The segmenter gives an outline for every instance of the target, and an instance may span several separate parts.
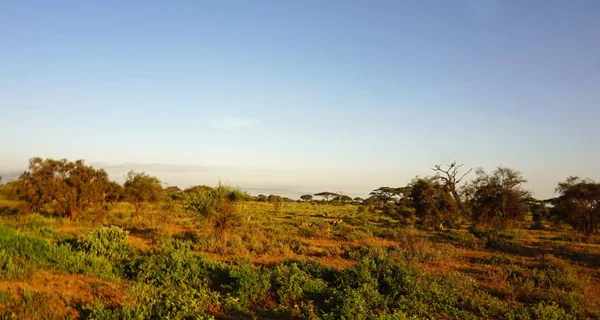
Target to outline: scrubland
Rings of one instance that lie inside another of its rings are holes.
[[[579,319],[600,318],[600,238],[575,232],[566,226],[547,225],[539,231],[520,226],[501,230],[483,229],[461,218],[444,230],[418,225],[363,205],[304,202],[260,202],[254,201],[208,202],[207,207],[190,207],[190,202],[170,201],[144,205],[141,210],[127,202],[117,202],[107,214],[81,213],[74,219],[42,211],[23,213],[25,203],[0,199],[0,319],[476,319]]]

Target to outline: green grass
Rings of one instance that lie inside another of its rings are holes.
[[[593,290],[598,277],[598,267],[585,267],[567,259],[576,246],[570,242],[559,243],[561,255],[552,255],[558,247],[539,245],[544,237],[525,230],[499,232],[464,228],[442,231],[422,230],[404,226],[392,217],[368,212],[359,213],[357,205],[317,205],[305,203],[283,203],[278,209],[271,203],[248,202],[236,204],[235,211],[245,221],[224,235],[211,232],[213,221],[198,219],[179,205],[169,208],[169,217],[157,215],[162,207],[150,208],[139,218],[133,217],[133,209],[125,204],[118,205],[106,219],[106,226],[84,220],[76,222],[34,214],[27,216],[4,216],[0,228],[0,281],[7,283],[27,283],[34,290],[15,293],[0,290],[0,319],[22,318],[49,319],[55,316],[44,306],[57,300],[78,311],[82,319],[209,319],[213,318],[274,319],[544,319],[598,318],[598,299]],[[122,285],[122,297],[110,300],[100,288],[91,284],[83,296],[53,299],[46,293],[35,291],[36,284],[28,282],[37,271],[50,270],[57,274],[78,275]],[[137,249],[129,242],[133,238],[149,242],[146,249]],[[600,248],[586,243],[588,256],[600,255]],[[525,251],[532,246],[538,251]]]

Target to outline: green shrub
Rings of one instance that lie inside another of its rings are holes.
[[[341,294],[343,298],[340,304],[333,310],[339,319],[345,320],[366,319],[383,304],[383,299],[377,290],[371,285],[365,284],[355,289],[346,288]]]
[[[38,262],[43,260],[47,257],[51,244],[44,240],[31,235],[24,234],[14,229],[5,227],[0,227],[0,246],[5,252],[5,254],[22,258],[32,262]]]
[[[190,244],[186,242],[163,240],[158,243],[158,244],[151,253],[138,261],[132,268],[132,277],[136,280],[156,286],[170,285],[179,286],[191,286],[202,287],[207,285],[213,280],[213,276],[218,274],[216,271],[226,269],[222,263],[210,261],[203,257],[195,255],[190,248]]]
[[[236,207],[236,203],[245,199],[250,196],[239,190],[225,185],[219,184],[217,187],[203,190],[198,192],[192,193],[187,196],[185,202],[185,208],[200,220],[208,223],[216,236],[223,238],[232,230],[242,226],[245,220],[241,216]]]
[[[575,319],[577,318],[569,314],[563,309],[559,307],[556,303],[545,303],[541,302],[535,306],[530,309],[530,315],[532,320],[566,320]]]
[[[308,260],[288,259],[283,262],[282,265],[290,266],[295,265],[298,269],[307,274],[314,279],[320,279],[324,281],[328,284],[334,282],[339,272],[314,260]]]
[[[14,229],[0,226],[0,278],[19,279],[29,276],[34,271],[43,265],[47,259],[51,244],[44,240],[28,234],[22,233]]]
[[[84,309],[87,313],[87,319],[100,320],[125,319],[193,319],[202,320],[215,319],[206,313],[212,298],[210,292],[202,288],[199,289],[195,288],[166,286],[158,288],[144,284],[136,284],[130,289],[126,302],[121,306],[111,308],[99,303],[91,304],[84,307]]]
[[[366,258],[372,258],[381,256],[387,254],[388,250],[387,248],[378,247],[374,246],[366,245],[361,245],[363,246],[345,244],[341,246],[342,256],[344,258],[354,260],[360,260]]]
[[[454,230],[449,230],[443,233],[444,238],[451,240],[457,245],[461,247],[467,248],[471,248],[475,249],[485,247],[485,241],[483,241],[479,238],[476,237],[473,233],[469,233],[461,232]]]
[[[74,274],[89,274],[105,278],[115,277],[113,264],[105,257],[84,251],[75,250],[68,244],[54,245],[49,251],[47,259],[47,264],[51,267],[57,270],[64,271]]]
[[[101,227],[93,230],[85,235],[81,243],[82,249],[90,253],[107,259],[111,261],[120,261],[128,258],[131,256],[133,249],[127,242],[128,231],[127,231],[115,226],[111,226],[109,227]]]
[[[292,306],[299,303],[303,300],[323,301],[327,284],[321,279],[312,277],[310,274],[300,269],[296,263],[286,265],[280,265],[275,267],[271,273],[271,283],[274,290],[280,303],[288,306]]]
[[[250,261],[246,260],[239,260],[228,267],[228,277],[223,283],[223,287],[226,291],[228,293],[237,298],[240,305],[245,307],[251,304],[258,304],[265,301],[270,285],[268,274],[259,268],[252,265]]]
[[[26,277],[31,274],[35,267],[30,263],[25,262],[27,261],[20,261],[16,256],[9,253],[5,249],[0,249],[0,279],[4,278],[9,279],[21,279]]]

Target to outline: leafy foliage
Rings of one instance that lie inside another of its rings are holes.
[[[473,221],[477,224],[501,229],[509,227],[522,220],[528,211],[525,199],[529,196],[529,192],[522,189],[521,185],[526,182],[518,171],[507,168],[500,167],[490,174],[486,173],[482,168],[476,171],[477,177],[473,182],[473,186],[475,191],[470,203]]]
[[[102,227],[95,229],[86,235],[84,237],[81,245],[84,250],[95,255],[100,256],[112,261],[121,261],[131,256],[132,248],[126,243],[128,232],[116,226],[111,227]]]
[[[138,173],[131,171],[126,176],[123,191],[125,201],[129,202],[134,206],[136,215],[138,215],[140,210],[145,203],[152,203],[160,200],[162,193],[162,188],[160,180],[155,177],[142,172]]]
[[[219,183],[215,188],[208,189],[188,195],[185,201],[185,208],[201,220],[206,221],[211,224],[216,235],[221,237],[226,235],[229,231],[242,225],[243,220],[236,208],[236,203],[248,199],[249,195],[242,191]]]
[[[437,226],[443,222],[448,221],[453,219],[457,212],[458,207],[450,192],[445,189],[445,187],[435,181],[427,179],[415,179],[411,184],[411,195],[413,206],[415,210],[415,214],[422,224],[432,226]]]
[[[31,212],[47,208],[59,214],[68,216],[72,219],[76,218],[77,213],[87,209],[100,207],[109,202],[118,200],[118,196],[114,195],[118,192],[113,183],[109,182],[107,173],[103,170],[97,170],[90,166],[85,166],[83,159],[75,162],[70,162],[65,159],[59,160],[34,158],[29,161],[29,171],[24,172],[18,179],[17,188],[18,196],[27,203],[27,210]]]
[[[600,184],[589,180],[583,180],[576,177],[570,177],[564,182],[559,184],[556,190],[561,195],[557,198],[552,200],[554,207],[552,212],[558,219],[567,223],[577,230],[587,235],[600,232]]]

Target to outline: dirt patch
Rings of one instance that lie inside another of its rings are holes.
[[[48,296],[48,301],[43,308],[57,318],[66,318],[70,316],[74,318],[80,317],[77,311],[73,306],[76,302],[84,302],[101,301],[105,304],[115,306],[120,304],[125,289],[125,285],[113,283],[90,276],[65,274],[58,273],[46,270],[36,272],[30,279],[18,281],[0,281],[0,291],[6,291],[11,292],[20,298],[25,292],[42,293]]]

